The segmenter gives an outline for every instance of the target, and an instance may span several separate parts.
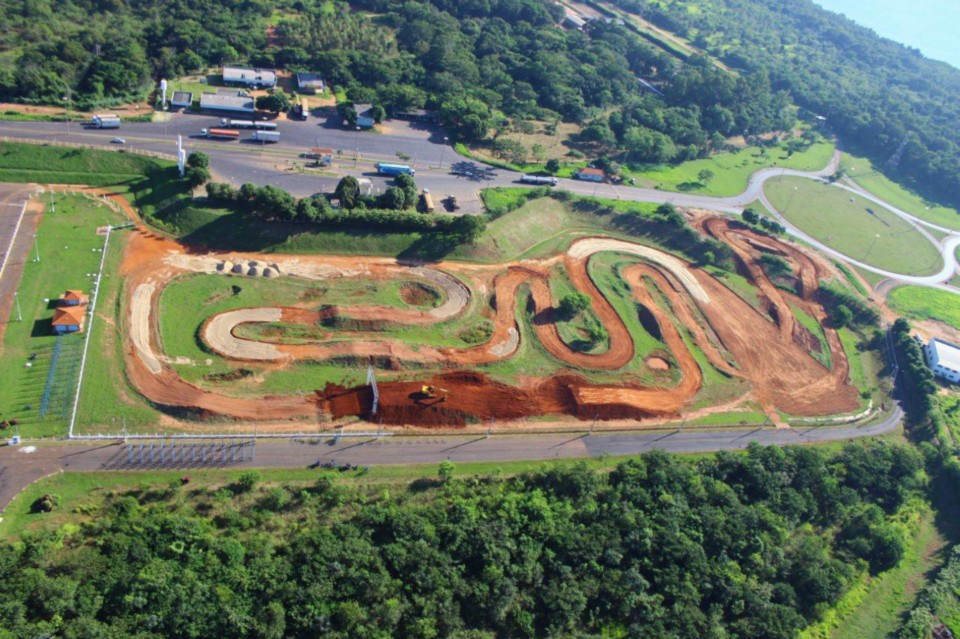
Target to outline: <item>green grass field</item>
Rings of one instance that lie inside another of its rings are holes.
[[[621,176],[626,180],[635,179],[635,186],[675,191],[690,192],[721,197],[737,195],[745,190],[750,176],[762,168],[779,167],[804,171],[817,171],[823,169],[829,162],[835,147],[831,142],[819,141],[798,152],[789,153],[785,143],[769,148],[750,147],[736,151],[719,153],[707,158],[633,171],[625,163],[621,168]],[[457,151],[463,155],[506,169],[527,173],[546,173],[545,163],[529,163],[521,166],[480,156],[461,144],[457,144]],[[562,162],[556,177],[571,178],[577,171],[587,165],[587,160],[571,162]],[[704,169],[713,172],[714,177],[702,183],[699,175]]]
[[[39,226],[37,240],[41,261],[29,261],[25,264],[17,296],[23,321],[16,321],[18,312],[15,307],[5,331],[0,369],[0,415],[4,419],[14,418],[20,422],[22,436],[38,437],[65,434],[71,408],[82,350],[83,335],[74,334],[62,336],[56,368],[49,373],[57,338],[53,333],[50,321],[54,313],[55,300],[67,289],[79,289],[90,295],[95,274],[100,264],[104,236],[96,234],[97,227],[124,222],[124,218],[102,203],[77,195],[58,194],[55,198],[56,212],[45,211]],[[45,415],[41,416],[42,401],[49,380],[52,390]]]
[[[178,178],[175,163],[121,151],[107,151],[35,144],[0,142],[0,182],[35,182],[41,184],[68,184],[106,187],[125,196],[148,218],[158,211],[171,206],[188,195],[189,188]]]
[[[865,158],[853,156],[844,152],[841,163],[841,168],[847,176],[863,188],[895,207],[926,221],[960,231],[960,213],[955,209],[939,205],[925,199],[909,189],[894,182],[880,172]]]
[[[751,147],[735,152],[717,154],[705,159],[695,160],[655,170],[634,173],[624,172],[624,177],[635,177],[638,186],[648,186],[670,191],[685,191],[720,197],[737,195],[746,189],[750,175],[763,168],[779,167],[804,171],[817,171],[824,168],[829,162],[834,150],[834,144],[826,142],[818,142],[803,151],[789,155],[784,145],[768,149]],[[703,170],[713,171],[714,177],[705,184],[700,183],[698,175]]]
[[[766,182],[765,191],[773,206],[799,228],[825,244],[852,258],[892,272],[917,275],[929,275],[937,272],[943,266],[937,249],[907,222],[886,209],[848,192],[817,181],[793,177],[781,177]]]
[[[945,323],[960,331],[960,295],[941,290],[917,286],[901,286],[892,290],[888,296],[887,303],[895,311],[907,317],[915,319],[930,319]]]
[[[124,345],[122,337],[127,331],[121,307],[123,280],[118,274],[126,244],[133,230],[123,229],[111,233],[110,242],[104,262],[104,274],[98,296],[96,315],[90,337],[89,355],[86,364],[75,429],[76,433],[120,432],[125,424],[131,431],[155,431],[160,415],[128,382],[124,372]]]

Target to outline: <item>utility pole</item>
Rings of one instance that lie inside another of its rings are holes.
[[[445,136],[443,139],[444,143],[442,147],[440,161],[440,167],[439,167],[442,171],[443,167],[443,163],[445,151],[449,138]]]
[[[38,244],[38,233],[35,233],[34,236],[35,253],[36,255],[35,262],[39,263],[40,261],[40,256]]]
[[[51,213],[56,213],[55,208],[55,204],[54,193],[52,187],[50,189],[50,199]]]
[[[18,317],[18,321],[22,322],[22,315],[20,306],[19,302],[18,291],[15,291],[14,294]]]

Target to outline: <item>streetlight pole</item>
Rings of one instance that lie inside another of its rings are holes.
[[[14,294],[18,317],[18,321],[22,321],[22,315],[20,306],[19,302],[18,291],[15,291]]]
[[[34,239],[35,251],[36,257],[35,262],[39,263],[40,261],[40,256],[38,244],[38,233],[34,233]]]
[[[51,213],[56,213],[55,209],[55,205],[54,194],[52,187],[51,186],[50,193],[50,197]]]
[[[439,167],[442,171],[443,167],[443,162],[445,151],[449,138],[445,136],[443,139],[444,143],[442,147],[440,161],[440,167]]]
[[[354,167],[357,167],[359,152],[359,134],[361,130],[360,126],[356,126],[355,149],[355,162]]]
[[[69,136],[70,132],[70,120],[69,115],[71,98],[70,94],[70,90],[68,86],[67,91],[67,95],[63,96],[63,100],[66,102],[65,117],[67,135]]]

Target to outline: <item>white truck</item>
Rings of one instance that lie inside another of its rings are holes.
[[[249,139],[253,141],[257,141],[263,143],[275,143],[280,141],[280,133],[275,131],[256,131]]]
[[[101,115],[94,115],[90,121],[90,125],[99,129],[120,129],[121,121],[118,115],[112,114],[103,114]]]

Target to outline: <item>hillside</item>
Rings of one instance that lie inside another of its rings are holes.
[[[960,116],[960,71],[946,64],[926,59],[916,50],[888,40],[842,16],[820,8],[811,0],[611,0],[611,4],[642,15],[649,21],[683,37],[733,67],[747,72],[767,69],[774,88],[788,90],[799,105],[827,118],[827,123],[848,147],[871,157],[882,170],[924,192],[956,205],[960,200],[960,132],[955,125]]]

